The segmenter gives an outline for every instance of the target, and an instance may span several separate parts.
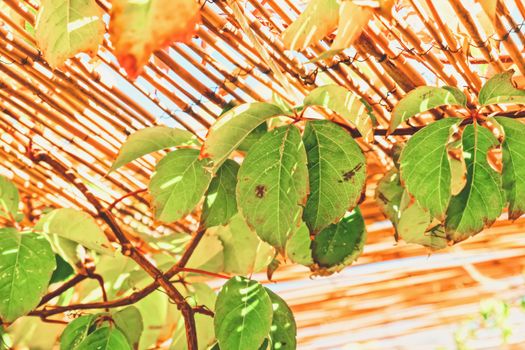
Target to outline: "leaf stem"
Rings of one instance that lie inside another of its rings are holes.
[[[204,270],[192,268],[181,267],[179,270],[181,272],[187,272],[200,274],[207,275],[213,277],[229,280],[227,279],[230,279],[230,276],[224,275],[225,274],[216,273]]]

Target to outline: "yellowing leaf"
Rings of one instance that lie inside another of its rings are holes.
[[[365,140],[369,141],[373,141],[373,120],[375,117],[371,114],[367,105],[355,94],[343,87],[338,85],[333,84],[319,87],[311,91],[304,101],[304,106],[321,106],[329,109],[341,116],[344,120],[349,122],[356,127]]]
[[[372,17],[373,15],[373,9],[369,7],[356,5],[353,1],[343,1],[340,8],[339,15],[339,21],[337,35],[331,47],[331,51],[335,51],[334,53],[345,49],[349,47],[359,35]]]
[[[339,16],[339,5],[337,0],[311,0],[305,10],[282,34],[282,38],[285,48],[292,50],[301,50],[322,39],[336,29]]]
[[[171,147],[198,145],[196,137],[190,131],[164,126],[154,126],[138,130],[129,136],[121,148],[117,157],[111,167],[110,172],[126,164],[147,154]]]
[[[60,237],[80,244],[87,248],[98,252],[102,254],[113,254],[113,249],[104,233],[92,216],[85,212],[79,210],[67,208],[56,209],[41,217],[35,226],[35,230],[51,236],[56,235]]]
[[[36,21],[35,30],[35,36],[38,48],[42,51],[44,57],[51,67],[55,68],[59,68],[64,64],[66,60],[81,52],[87,52],[94,55],[102,41],[105,30],[102,18],[103,10],[96,4],[95,0],[72,0],[66,1],[46,0],[42,0]]]
[[[486,82],[480,91],[478,97],[479,103],[483,106],[491,104],[525,104],[525,90],[514,86],[512,79],[514,72],[512,69],[505,72],[501,73],[495,75]]]
[[[126,71],[131,79],[136,78],[141,72],[142,68],[148,61],[153,52],[166,46],[175,41],[185,42],[190,40],[195,30],[196,24],[200,22],[199,4],[194,0],[113,0],[110,25],[110,36],[119,63]]]
[[[496,11],[498,0],[477,0],[478,4],[479,2],[484,11],[493,23],[496,17]]]

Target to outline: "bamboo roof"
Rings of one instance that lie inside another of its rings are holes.
[[[284,0],[202,1],[202,22],[194,39],[189,44],[174,44],[154,54],[140,77],[134,81],[127,79],[112,53],[111,44],[106,40],[94,60],[81,54],[68,61],[64,69],[52,71],[34,44],[34,40],[22,25],[24,20],[33,24],[38,2],[31,0],[2,0],[0,20],[0,173],[13,179],[21,192],[28,217],[37,216],[43,207],[77,207],[96,213],[78,191],[43,164],[34,164],[25,152],[29,145],[46,151],[74,170],[106,206],[126,194],[144,189],[161,154],[147,156],[108,175],[108,170],[121,145],[130,133],[147,126],[164,124],[184,128],[204,139],[208,128],[228,104],[272,99],[272,93],[293,104],[316,86],[334,82],[351,90],[371,105],[383,130],[387,126],[393,106],[410,90],[421,85],[452,85],[476,94],[487,77],[512,67],[518,72],[518,84],[522,84],[525,73],[525,6],[522,0],[498,1],[496,17],[491,22],[475,0],[404,0],[395,5],[392,22],[376,17],[366,27],[354,45],[328,62],[311,60],[330,47],[330,37],[301,52],[285,50],[279,35],[305,7],[305,1]],[[294,311],[298,324],[299,349],[352,349],[359,344],[364,349],[435,349],[438,345],[451,346],[454,326],[477,310],[480,299],[494,297],[513,300],[525,294],[525,219],[509,222],[503,217],[491,228],[459,245],[431,255],[423,248],[394,241],[393,230],[373,200],[375,183],[391,166],[391,144],[402,141],[431,118],[455,112],[444,108],[426,117],[422,117],[388,137],[378,132],[374,143],[359,142],[367,157],[368,167],[367,198],[362,206],[369,233],[364,252],[356,264],[333,276],[311,280],[307,270],[298,266],[286,266],[275,273],[276,284],[268,284],[288,301]],[[191,232],[197,222],[193,215],[167,227],[160,226],[152,221],[146,194],[137,193],[117,204],[113,212],[140,244],[136,231],[153,231],[159,235],[168,230]],[[520,348],[525,341],[525,319],[517,317],[514,321],[517,330],[511,338],[509,348]],[[487,334],[478,348],[496,348],[497,336]],[[99,5],[107,11],[111,6],[108,0],[98,0]],[[522,113],[523,109],[502,112]]]

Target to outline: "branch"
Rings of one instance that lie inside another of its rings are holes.
[[[217,278],[226,279],[230,279],[230,276],[224,275],[225,274],[216,273],[199,269],[189,268],[181,267],[177,269],[179,270],[177,271],[184,272],[188,272],[206,275]]]
[[[81,310],[105,308],[113,308],[130,305],[136,303],[150,294],[158,288],[159,284],[155,281],[141,290],[135,292],[126,297],[106,302],[98,302],[79,304],[75,304],[67,306],[53,307],[52,309],[36,310],[32,311],[29,315],[46,318],[56,314],[58,314],[74,310]],[[196,272],[210,275],[210,272],[202,270],[187,268],[185,266],[200,241],[205,233],[205,229],[199,229],[193,238],[186,248],[180,260],[169,270],[164,275],[165,278],[170,279],[181,271]],[[195,307],[192,311],[196,313],[200,313],[213,316],[213,312],[203,307]],[[220,275],[221,278],[229,278],[224,275]],[[215,278],[220,276],[217,274],[213,274]]]
[[[117,199],[107,207],[107,210],[110,211],[120,202],[126,198],[130,197],[131,196],[136,196],[136,195],[147,191],[147,188],[143,188],[135,191],[130,192]]]
[[[79,273],[53,291],[45,295],[41,300],[38,306],[44,305],[45,304],[54,298],[60,295],[64,292],[87,278],[88,278],[88,276],[84,274]]]
[[[426,126],[415,126],[413,127],[399,128],[395,129],[392,133],[388,134],[388,130],[380,128],[374,130],[374,136],[409,136],[414,134]],[[517,119],[521,118],[525,118],[525,109],[519,109],[521,110],[506,112],[497,112],[495,115],[493,112],[481,113],[479,114],[486,117],[492,114],[496,116],[502,116]],[[357,138],[362,137],[358,130],[346,124],[337,121],[332,119],[331,121],[339,125],[349,131],[353,138]],[[464,125],[472,123],[472,119],[464,119],[461,124]]]
[[[164,289],[169,297],[176,303],[184,318],[186,330],[186,336],[189,350],[198,350],[197,338],[193,308],[187,302],[184,297],[173,285],[166,276],[139,251],[135,248],[131,242],[126,236],[117,222],[109,210],[105,209],[99,201],[89,190],[80,179],[76,177],[73,171],[46,153],[41,151],[33,151],[30,144],[27,152],[30,159],[35,163],[44,162],[48,164],[54,171],[75,186],[95,208],[99,215],[106,223],[114,233],[122,248],[122,254],[131,258],[146,272],[155,280],[154,284],[159,285]]]

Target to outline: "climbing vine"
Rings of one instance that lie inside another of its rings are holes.
[[[376,129],[375,119],[368,106],[345,89],[335,85],[315,88],[300,106],[286,106],[265,102],[243,104],[228,110],[217,120],[202,143],[187,131],[163,126],[142,129],[129,136],[111,167],[111,172],[149,153],[174,148],[159,161],[148,186],[154,218],[160,222],[170,224],[201,208],[199,228],[190,240],[167,236],[150,241],[161,252],[152,256],[138,247],[110,212],[114,205],[105,208],[71,170],[45,152],[28,147],[28,154],[35,163],[44,163],[79,190],[96,210],[96,217],[79,209],[61,208],[47,211],[31,226],[19,211],[18,189],[6,178],[0,178],[0,199],[3,217],[10,223],[1,229],[0,260],[5,272],[0,277],[0,314],[3,323],[8,324],[25,315],[37,316],[48,322],[54,315],[73,310],[106,309],[99,313],[89,313],[71,321],[61,336],[61,349],[88,349],[103,343],[114,349],[138,348],[147,335],[141,310],[153,296],[173,300],[178,319],[174,343],[182,347],[249,348],[257,343],[259,348],[294,349],[296,329],[292,311],[279,296],[248,277],[252,272],[267,269],[270,278],[281,262],[287,259],[310,268],[313,274],[326,275],[339,271],[353,262],[361,253],[366,240],[366,229],[359,207],[366,185],[366,159],[356,139],[371,140]],[[451,105],[455,114],[429,123],[416,131],[405,145],[396,145],[393,167],[377,185],[376,198],[384,213],[394,224],[397,238],[436,250],[464,240],[491,225],[500,215],[507,204],[509,219],[517,219],[523,212],[525,158],[521,155],[525,125],[510,116],[501,116],[494,105],[525,103],[525,91],[515,88],[511,71],[493,76],[482,88],[475,103],[455,87],[420,87],[407,94],[395,107],[389,133],[394,133],[398,125],[431,109]],[[65,295],[70,288],[87,280],[94,281],[93,290],[99,287],[102,301],[71,303]],[[217,296],[207,285],[193,280],[199,275],[228,279]],[[308,109],[334,111],[339,118],[333,120],[306,117]],[[49,292],[48,286],[65,280],[63,284]],[[107,267],[113,264],[124,269],[117,272]],[[101,226],[101,221],[112,232],[108,235]],[[116,283],[126,272],[125,282]],[[351,135],[354,127],[360,135]]]
[[[419,86],[409,91],[393,108],[388,129],[380,126],[371,106],[348,89],[331,83],[311,90],[299,105],[291,105],[276,97],[273,102],[253,102],[227,107],[201,140],[187,130],[164,126],[152,126],[130,134],[108,172],[114,172],[148,154],[164,151],[147,186],[108,204],[93,194],[76,172],[48,152],[27,145],[27,155],[33,163],[46,167],[85,197],[90,207],[85,211],[75,208],[46,208],[35,217],[23,214],[17,187],[5,177],[0,177],[0,215],[5,224],[0,230],[0,310],[2,342],[10,342],[3,329],[24,316],[39,317],[42,321],[67,324],[60,337],[60,349],[144,349],[167,337],[172,349],[295,349],[297,329],[292,311],[281,297],[251,277],[253,273],[266,270],[269,281],[283,262],[305,265],[313,275],[325,276],[338,272],[355,262],[365,247],[367,231],[360,208],[367,186],[367,160],[362,145],[374,144],[376,136],[391,141],[392,166],[376,186],[376,201],[395,228],[395,238],[436,250],[463,241],[495,223],[506,207],[510,221],[519,218],[525,212],[525,126],[519,119],[523,114],[505,111],[501,106],[525,104],[525,90],[514,87],[512,69],[489,78],[476,97],[454,86]],[[109,19],[104,20],[105,10],[94,1],[73,1],[70,8],[62,1],[41,0],[35,23],[24,20],[49,66],[61,69],[69,58],[83,51],[95,55],[109,26],[108,35],[116,57],[130,80],[139,76],[153,52],[174,41],[189,41],[201,16],[197,1],[112,1]],[[373,15],[388,17],[393,1],[380,1],[376,7],[360,6],[350,1],[312,0],[299,18],[282,33],[286,48],[302,50],[339,28],[330,49],[315,59],[326,60],[350,46]],[[169,233],[153,237],[132,230],[112,212],[124,198],[146,192],[153,219]],[[176,223],[190,215],[197,220],[195,232],[177,232]],[[204,280],[202,276],[226,280],[217,294]],[[395,135],[410,136],[404,145],[388,137]],[[360,23],[359,27],[348,25],[350,18]],[[317,28],[315,34],[299,28]],[[419,118],[419,128],[409,123]],[[70,292],[78,286],[78,296]],[[164,335],[161,325],[170,330]]]

